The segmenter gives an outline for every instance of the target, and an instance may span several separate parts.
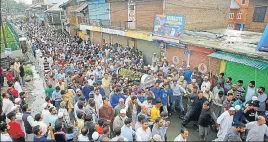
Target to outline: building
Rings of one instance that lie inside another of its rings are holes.
[[[228,24],[228,29],[239,30],[243,31],[242,30],[244,29],[246,17],[248,8],[249,0],[231,0],[230,10]]]
[[[267,0],[249,0],[248,12],[247,13],[245,23],[245,30],[249,31],[262,32],[263,32],[265,28],[267,23],[268,23],[268,12],[267,8],[268,2]]]
[[[184,15],[185,17],[185,27],[183,27],[187,30],[203,30],[212,29],[225,28],[227,24],[230,4],[230,0],[177,0],[165,0],[165,13],[168,14],[177,14]]]

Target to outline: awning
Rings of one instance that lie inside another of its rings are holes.
[[[251,67],[256,68],[260,70],[264,70],[264,69],[268,68],[268,62],[255,59],[251,58],[238,55],[229,53],[222,52],[218,51],[208,55],[210,57],[211,57],[224,60],[237,63],[246,65]]]
[[[82,5],[78,7],[75,11],[78,12],[80,12],[85,9],[88,5],[89,4],[82,4]]]

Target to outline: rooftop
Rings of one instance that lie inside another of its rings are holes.
[[[185,44],[193,45],[202,47],[225,51],[225,52],[234,53],[251,57],[259,59],[263,59],[268,61],[268,52],[263,52],[256,50],[257,45],[260,40],[262,33],[251,32],[245,31],[239,31],[224,29],[219,29],[215,30],[210,30],[198,32],[192,31],[185,31],[181,41]]]

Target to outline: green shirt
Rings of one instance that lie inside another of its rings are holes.
[[[49,96],[50,97],[52,97],[52,93],[54,92],[55,88],[46,88],[45,90],[45,94]]]

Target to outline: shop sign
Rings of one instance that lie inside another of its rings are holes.
[[[154,24],[153,35],[169,38],[174,39],[180,39],[182,34],[183,34],[184,24],[184,16],[182,15],[156,15],[154,20]]]
[[[126,31],[125,34],[125,36],[133,38],[138,39],[149,41],[152,41],[152,37],[151,33],[147,33],[134,31]]]
[[[141,84],[140,85],[142,89],[144,89],[148,87],[152,87],[154,85],[155,81],[153,77],[153,76],[145,74],[141,77]]]
[[[92,26],[84,25],[80,24],[79,27],[81,31],[92,30]]]
[[[131,80],[135,80],[140,81],[143,74],[143,73],[128,69],[124,68],[120,68],[118,72],[119,75],[124,77],[125,79],[126,77]]]
[[[125,32],[120,30],[111,29],[107,28],[101,28],[101,32],[108,33],[109,34],[113,34],[123,36],[125,36]]]

